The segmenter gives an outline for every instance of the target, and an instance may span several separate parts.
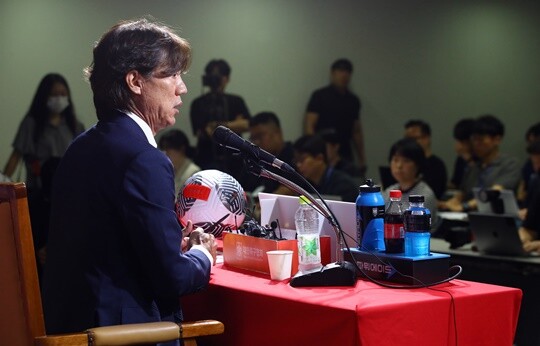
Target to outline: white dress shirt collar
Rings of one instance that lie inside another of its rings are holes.
[[[149,143],[156,148],[157,148],[157,144],[151,129],[149,125],[143,120],[138,116],[132,112],[125,110],[122,112],[124,113],[136,122],[141,129],[144,133]]]

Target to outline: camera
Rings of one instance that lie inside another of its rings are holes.
[[[207,74],[202,76],[202,80],[203,86],[207,86],[211,88],[212,89],[216,89],[220,86],[221,82],[222,76],[221,76],[217,74]]]

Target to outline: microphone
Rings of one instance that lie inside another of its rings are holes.
[[[213,140],[225,147],[245,154],[259,162],[263,162],[286,172],[293,173],[297,172],[288,164],[278,159],[273,155],[262,149],[251,142],[242,138],[225,126],[220,125],[213,131]]]

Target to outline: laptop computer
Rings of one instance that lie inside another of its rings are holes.
[[[527,256],[530,254],[525,252],[521,241],[519,237],[517,220],[514,216],[506,214],[500,215],[490,213],[472,212],[468,215],[470,224],[470,228],[473,235],[475,244],[480,252],[493,255],[516,256]]]
[[[519,209],[513,190],[487,190],[479,188],[473,188],[474,197],[477,201],[477,207],[479,212],[486,213],[511,215],[518,218],[519,213]]]

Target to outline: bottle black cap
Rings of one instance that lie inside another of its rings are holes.
[[[410,195],[409,198],[409,202],[416,203],[421,203],[425,201],[425,199],[423,195]]]
[[[366,179],[366,180],[363,186],[362,184],[359,189],[361,193],[362,192],[366,193],[373,192],[380,192],[381,190],[380,186],[378,185],[374,185],[373,180],[371,179]]]

